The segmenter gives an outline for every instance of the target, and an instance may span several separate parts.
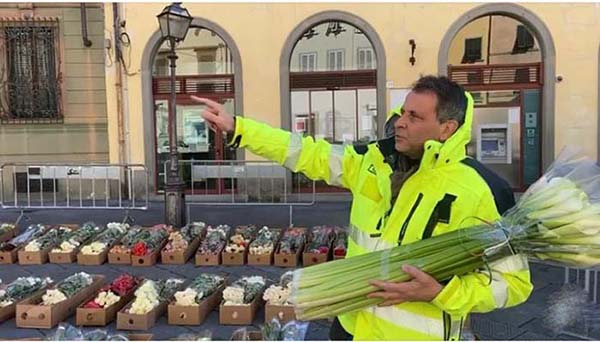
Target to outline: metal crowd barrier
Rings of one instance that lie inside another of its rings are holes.
[[[284,206],[289,208],[289,224],[293,225],[293,211],[295,206],[311,206],[315,204],[316,194],[316,186],[314,181],[310,180],[299,174],[295,174],[283,167],[275,163],[267,161],[227,160],[212,161],[180,160],[180,166],[188,189],[186,199],[186,206],[188,220],[190,220],[191,207],[196,206]],[[165,183],[169,161],[166,161],[164,165]]]
[[[149,192],[148,173],[145,165],[131,164],[89,164],[85,165],[54,163],[33,164],[25,163],[5,163],[0,166],[0,205],[2,209],[17,209],[22,211],[17,223],[23,216],[25,210],[36,209],[113,209],[126,210],[125,220],[131,220],[128,210],[147,210],[149,206]]]

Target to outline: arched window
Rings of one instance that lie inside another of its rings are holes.
[[[468,153],[485,164],[508,181],[515,189],[522,190],[540,177],[542,169],[542,129],[543,115],[541,105],[542,101],[543,75],[543,55],[533,29],[526,24],[510,16],[495,14],[481,16],[469,22],[461,28],[453,38],[449,46],[448,57],[448,74],[450,78],[464,86],[473,96],[475,103],[472,140],[468,147]]]
[[[329,20],[313,26],[306,30],[296,42],[289,63],[290,76],[291,118],[292,131],[306,134],[319,138],[323,138],[332,143],[337,143],[374,140],[377,136],[377,58],[372,43],[362,30],[344,21]]]
[[[199,160],[226,160],[235,158],[234,151],[226,147],[221,133],[211,131],[199,114],[204,106],[189,101],[189,95],[211,98],[222,103],[229,112],[234,113],[235,96],[234,79],[235,67],[230,49],[222,38],[215,32],[206,28],[196,26],[191,27],[184,41],[180,42],[176,48],[177,59],[176,80],[177,139],[182,165],[183,179],[189,187],[200,188],[217,192],[229,187],[223,179],[193,180],[191,166],[184,161]],[[168,56],[170,51],[168,41],[161,44],[155,56],[152,68],[152,83],[154,103],[157,189],[164,188],[164,167],[169,154],[168,133],[168,112],[170,97],[170,62]]]

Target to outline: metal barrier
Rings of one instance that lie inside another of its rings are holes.
[[[26,209],[117,209],[126,210],[126,220],[130,219],[128,210],[147,210],[149,206],[149,188],[147,168],[143,165],[131,164],[90,164],[86,165],[45,163],[43,164],[7,163],[0,166],[0,204],[2,209],[21,209],[20,221]]]
[[[183,174],[188,176],[183,178],[188,186],[186,201],[187,216],[189,221],[192,206],[289,206],[289,224],[293,225],[293,207],[298,206],[310,206],[315,204],[316,194],[314,181],[310,180],[299,174],[294,175],[284,167],[272,162],[263,161],[230,160],[210,161],[181,160],[180,163]],[[166,161],[164,165],[166,183],[166,171],[170,161]],[[291,179],[295,178],[295,182]]]

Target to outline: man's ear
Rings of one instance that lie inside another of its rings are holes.
[[[458,129],[459,125],[457,121],[453,119],[448,119],[450,120],[445,121],[442,125],[440,133],[440,142],[444,142],[450,138],[456,131]]]

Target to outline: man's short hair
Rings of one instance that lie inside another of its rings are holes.
[[[461,86],[444,76],[436,76],[431,75],[427,76],[424,76],[417,80],[412,89],[415,93],[431,92],[435,94],[437,98],[437,102],[436,109],[437,117],[440,122],[444,122],[451,119],[456,120],[460,127],[464,122],[467,106],[467,100],[465,95],[465,91]]]

